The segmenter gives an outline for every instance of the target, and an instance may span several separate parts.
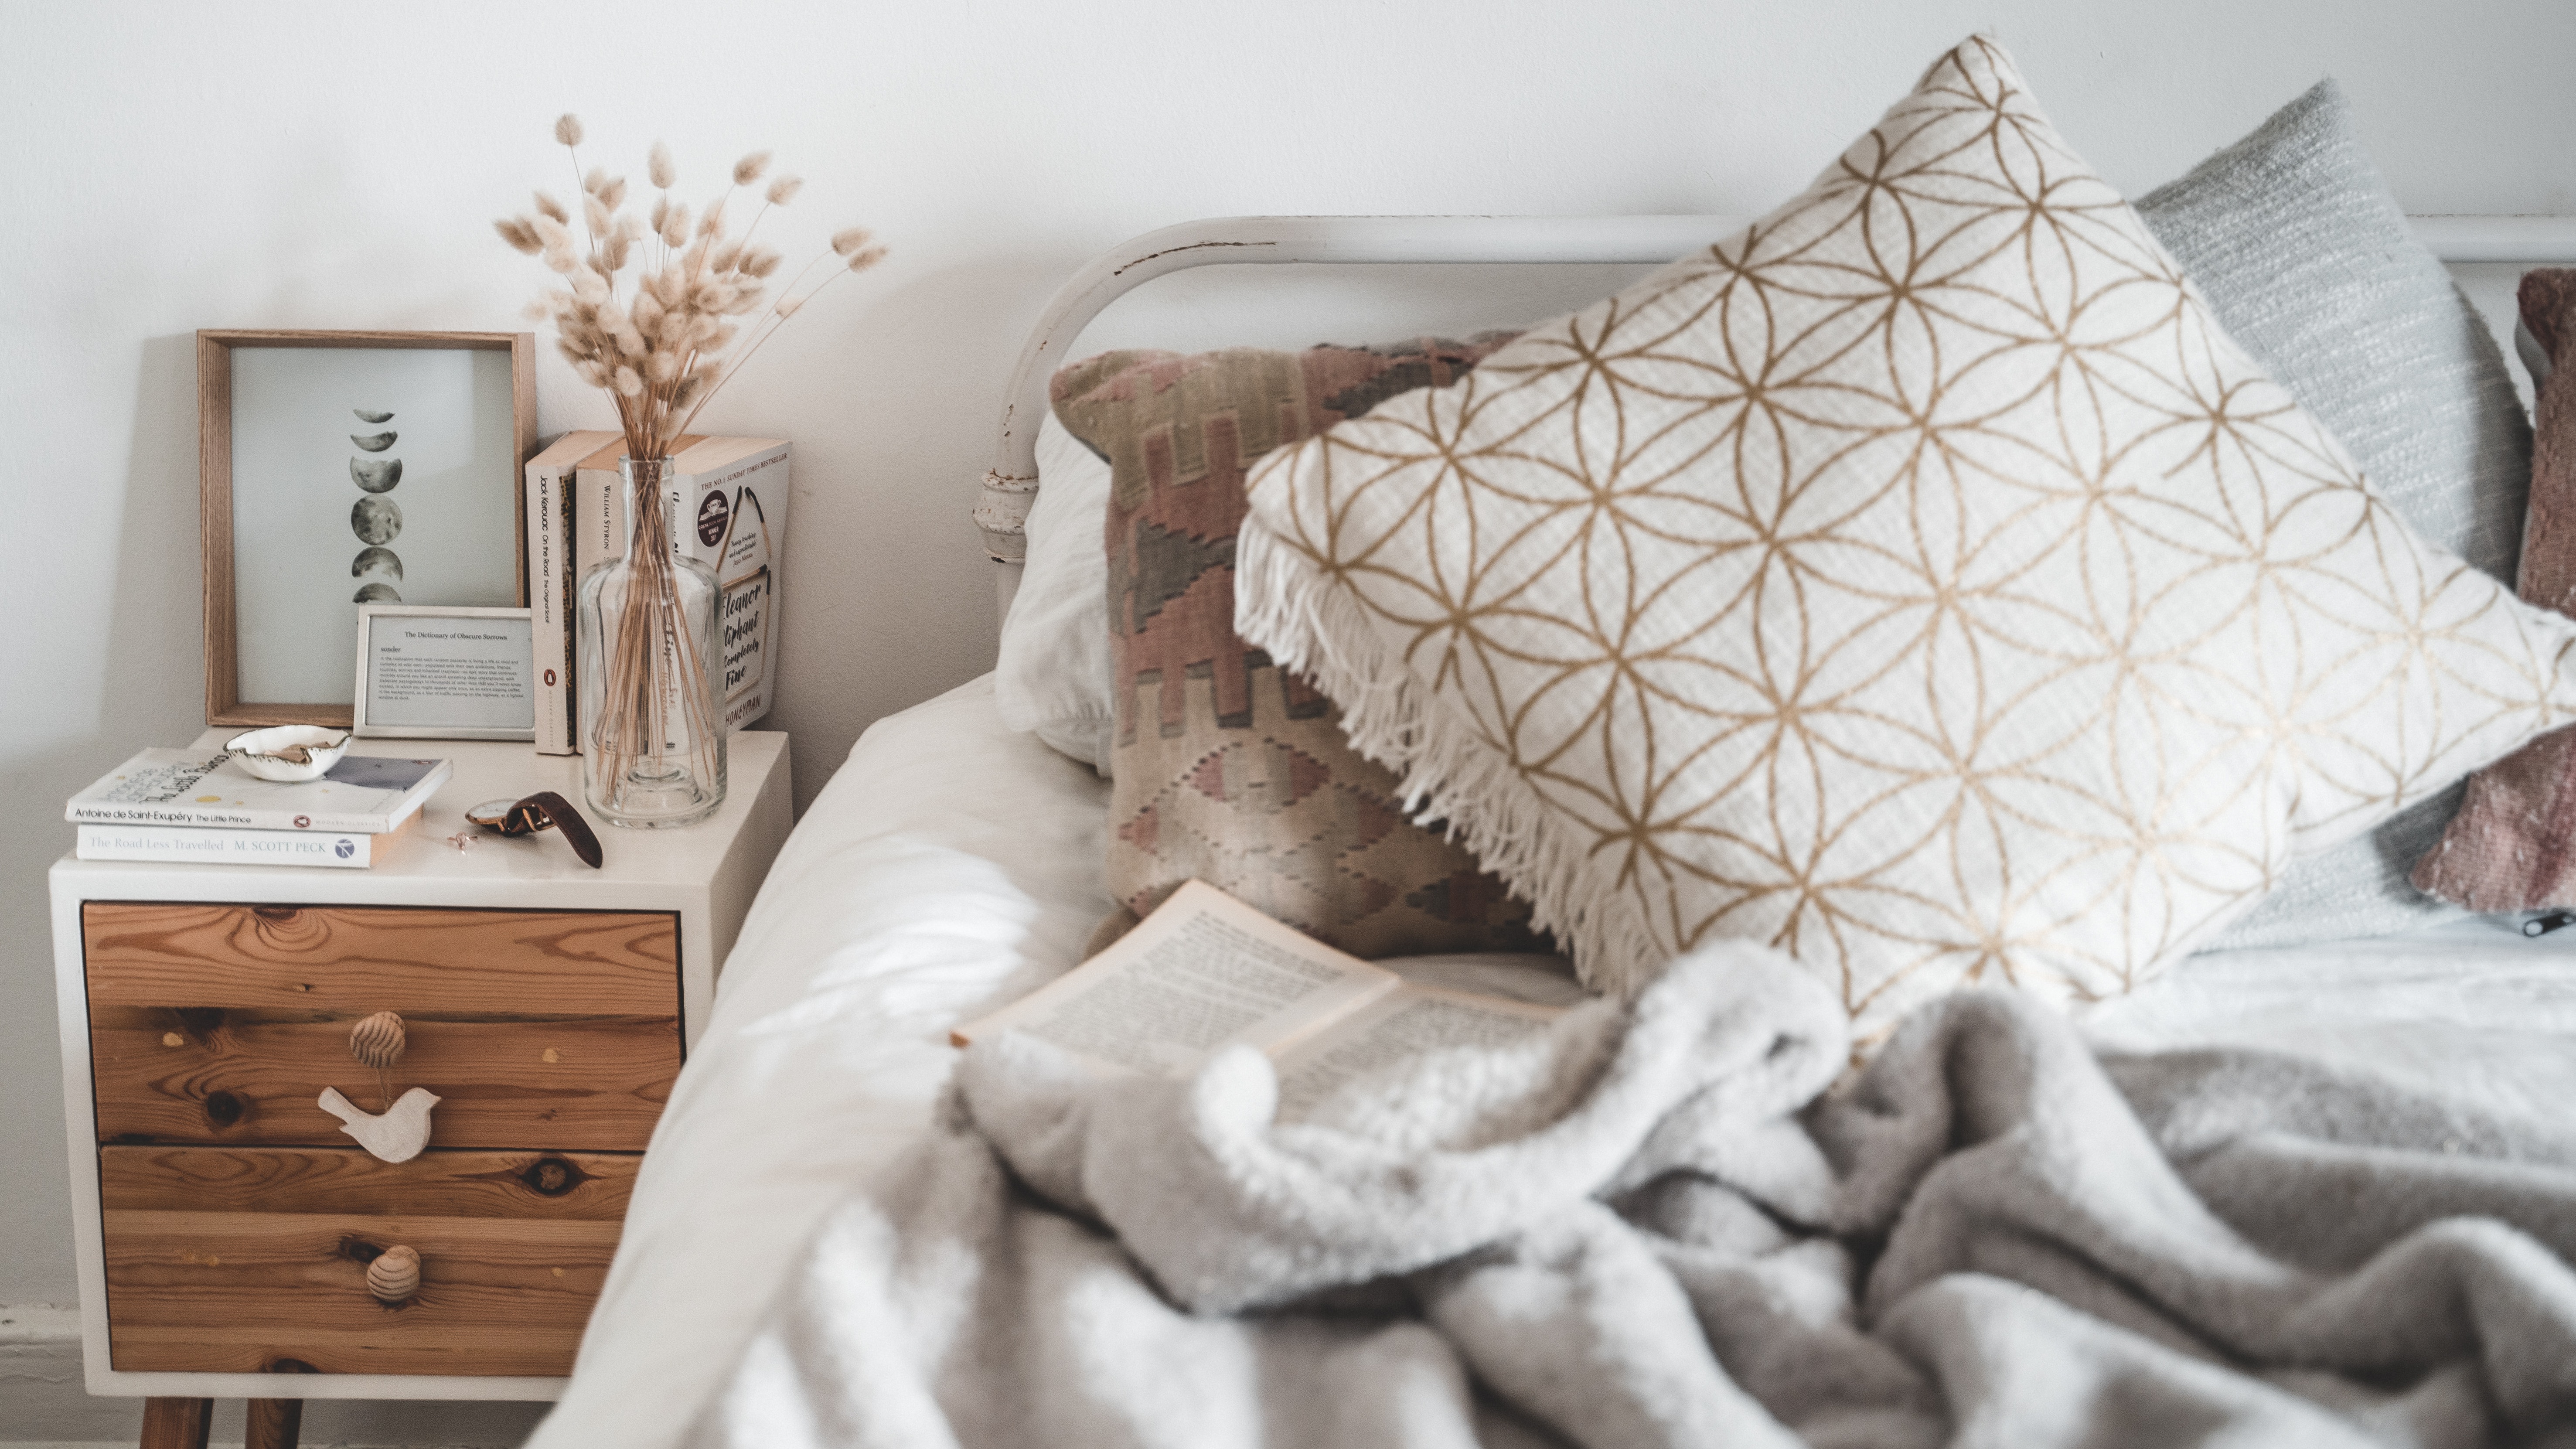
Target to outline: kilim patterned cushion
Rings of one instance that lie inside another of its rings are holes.
[[[2419,889],[2477,910],[2490,912],[2576,907],[2576,730],[2563,730],[2541,739],[2472,778],[2465,802],[2438,843],[2419,862],[2412,878]],[[2522,321],[2552,365],[2538,392],[2536,445],[2519,573],[2519,596],[2532,605],[2576,615],[2576,270],[2552,269],[2527,273],[2518,292]]]
[[[1539,949],[1526,926],[1528,912],[1462,848],[1405,819],[1390,773],[1350,751],[1331,701],[1242,641],[1233,628],[1233,559],[1247,467],[1261,456],[1409,390],[1452,383],[1508,336],[1491,334],[1465,343],[1423,342],[1379,348],[1319,347],[1300,353],[1239,348],[1193,356],[1119,351],[1066,367],[1053,378],[1054,410],[1067,429],[1112,465],[1106,536],[1116,725],[1107,884],[1126,912],[1095,939],[1095,947],[1187,880],[1197,877],[1334,946],[1365,958],[1447,951]]]
[[[1804,193],[1757,223],[1576,314],[1529,330],[1453,388],[1407,395],[1263,462],[1240,537],[1238,627],[1340,700],[1355,747],[1395,766],[1564,941],[1590,982],[1629,991],[1697,941],[1733,936],[1779,944],[1835,987],[1866,1036],[1925,998],[1979,980],[2086,998],[2124,992],[2208,938],[2257,898],[2294,855],[2336,844],[2576,714],[2576,623],[2519,604],[2495,579],[2413,536],[2330,436],[2233,343],[2137,214],[2053,131],[2002,49],[1978,37],[1953,50]]]

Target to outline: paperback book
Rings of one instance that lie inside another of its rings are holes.
[[[577,754],[577,679],[574,668],[575,627],[574,610],[577,586],[575,500],[580,464],[601,449],[618,443],[618,434],[602,431],[577,431],[564,434],[527,463],[525,471],[525,556],[527,560],[536,700],[535,748],[540,754]]]
[[[258,780],[221,752],[148,748],[70,798],[65,819],[83,825],[141,825],[365,835],[388,833],[416,813],[452,772],[448,760],[347,755],[315,781],[283,783]]]
[[[371,867],[379,847],[400,830],[378,834],[301,830],[270,830],[148,825],[81,825],[77,832],[75,858],[86,860],[163,862],[365,869]]]
[[[774,439],[684,435],[673,443],[672,468],[665,478],[662,504],[674,554],[699,560],[716,573],[720,591],[719,698],[728,729],[741,729],[768,714],[776,696],[776,636],[781,562],[789,501],[790,443]],[[631,532],[619,463],[625,445],[614,439],[580,462],[575,475],[573,566],[577,575],[622,555]]]
[[[959,1047],[996,1031],[1017,1030],[1050,1041],[1102,1072],[1186,1077],[1221,1046],[1245,1042],[1274,1060],[1280,1084],[1280,1117],[1292,1121],[1350,1077],[1429,1050],[1462,1045],[1501,1045],[1543,1029],[1565,1008],[1410,983],[1398,974],[1325,946],[1203,882],[1190,881],[1112,946],[1028,997],[951,1032]]]

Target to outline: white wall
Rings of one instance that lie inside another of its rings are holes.
[[[1007,367],[1036,309],[1080,260],[1135,232],[1196,215],[1259,212],[1650,212],[1759,210],[1800,187],[1950,42],[1979,27],[2002,35],[2061,128],[2116,182],[2137,191],[2170,177],[2327,72],[2341,76],[2401,200],[2414,212],[2576,212],[2576,8],[2561,0],[2018,0],[1744,4],[1734,0],[1245,4],[1198,0],[732,4],[0,3],[0,558],[0,757],[12,827],[0,833],[0,1302],[73,1298],[42,870],[71,841],[58,802],[137,746],[184,741],[201,726],[192,331],[206,327],[509,329],[541,276],[486,224],[566,176],[546,130],[561,109],[584,116],[594,157],[639,176],[645,145],[667,136],[693,190],[743,150],[770,145],[810,183],[781,235],[812,241],[847,219],[879,227],[894,259],[803,315],[708,415],[715,429],[794,438],[798,477],[778,725],[795,731],[801,803],[869,721],[979,673],[991,662],[992,589],[966,521]],[[1427,282],[1420,273],[1301,280],[1204,273],[1163,283],[1106,317],[1094,340],[1298,342],[1524,320],[1607,288],[1599,272],[1547,281],[1483,270]],[[539,380],[544,431],[601,424],[607,412],[550,359]]]

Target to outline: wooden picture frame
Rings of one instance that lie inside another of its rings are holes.
[[[496,350],[509,355],[513,473],[509,485],[517,607],[527,606],[524,528],[524,468],[536,445],[535,342],[533,333],[481,332],[254,330],[202,330],[197,333],[201,550],[203,562],[202,624],[205,664],[206,720],[212,726],[307,724],[346,729],[352,722],[352,706],[326,703],[243,699],[239,686],[240,641],[234,549],[234,351],[241,348]],[[337,645],[328,651],[334,660],[347,657]]]

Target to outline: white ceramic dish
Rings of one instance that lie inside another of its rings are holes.
[[[240,766],[261,780],[290,783],[319,778],[342,759],[351,737],[348,731],[312,726],[292,725],[254,729],[227,740],[225,749]],[[308,757],[302,762],[282,757],[281,752],[301,746]]]

